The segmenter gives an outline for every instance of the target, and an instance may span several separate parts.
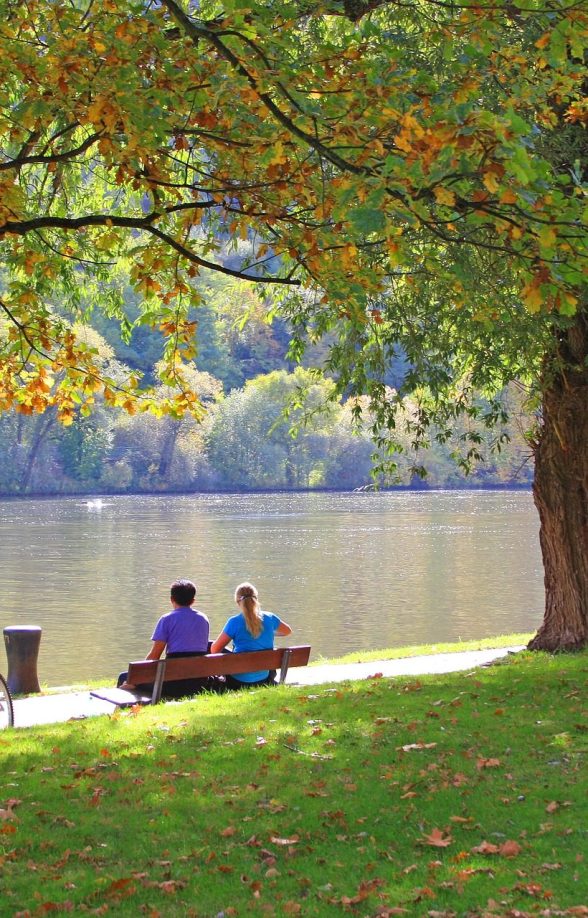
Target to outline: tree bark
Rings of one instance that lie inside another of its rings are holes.
[[[572,326],[559,334],[555,353],[546,368],[541,430],[535,449],[534,499],[540,516],[540,541],[544,565],[546,606],[544,620],[537,634],[528,645],[530,649],[551,651],[580,649],[588,645],[588,310],[585,304],[579,311]]]

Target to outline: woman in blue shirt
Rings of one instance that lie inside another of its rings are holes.
[[[291,627],[274,614],[262,611],[259,604],[257,589],[250,583],[246,582],[239,585],[235,592],[235,601],[240,611],[228,620],[223,630],[211,646],[210,653],[220,653],[232,640],[234,653],[260,650],[274,649],[274,635],[287,636],[292,632]],[[273,678],[267,670],[226,677],[227,688],[239,688],[273,682]]]

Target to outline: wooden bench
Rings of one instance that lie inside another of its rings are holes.
[[[107,688],[93,690],[90,694],[119,706],[125,706],[137,704],[157,704],[161,699],[162,691],[165,684],[180,680],[230,675],[267,670],[279,670],[279,682],[283,683],[290,666],[307,666],[311,648],[308,644],[286,648],[238,653],[228,653],[208,654],[199,656],[164,659],[153,661],[146,660],[131,662],[128,667],[127,682],[137,686],[152,685],[152,690],[149,694],[138,689]]]

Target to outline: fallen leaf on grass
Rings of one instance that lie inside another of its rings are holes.
[[[280,846],[287,846],[292,845],[298,843],[299,839],[299,835],[295,835],[290,838],[283,838],[275,836],[270,836],[270,842]]]
[[[433,899],[437,897],[434,890],[427,886],[415,889],[414,892],[414,901],[419,902],[426,898]]]
[[[220,833],[222,837],[230,837],[236,834],[237,829],[233,826],[229,826],[220,832]]]
[[[167,880],[156,884],[157,888],[168,894],[172,894],[176,892],[180,889],[182,889],[188,884],[184,881],[178,880]]]
[[[0,808],[0,821],[4,821],[9,820],[15,818],[13,810],[17,806],[22,802],[20,799],[12,798],[6,802],[6,808]]]
[[[105,791],[103,787],[98,786],[94,790],[92,796],[89,801],[91,806],[97,807],[100,802],[100,798],[104,795]]]
[[[512,840],[508,840],[499,846],[499,855],[506,857],[515,857],[521,852],[522,848],[520,844]]]
[[[396,748],[405,752],[416,750],[431,749],[437,746],[437,742],[426,743],[420,742],[408,744]]]
[[[466,776],[462,773],[455,773],[451,781],[452,785],[458,787],[468,784],[468,780]]]
[[[360,883],[359,889],[354,897],[343,896],[338,900],[334,900],[334,904],[338,903],[345,906],[351,906],[359,904],[370,896],[372,892],[384,884],[384,880],[375,877],[374,879]]]
[[[540,884],[534,883],[517,883],[514,888],[515,890],[519,890],[534,898],[550,898],[552,894],[550,891],[544,889]]]
[[[514,857],[518,855],[522,849],[520,844],[515,841],[508,840],[500,845],[498,845],[484,841],[478,846],[472,847],[471,853],[487,855],[498,855],[506,857]]]
[[[496,758],[478,758],[476,762],[476,766],[479,771],[485,768],[495,768],[501,766],[501,761]]]
[[[431,832],[420,840],[420,843],[436,847],[446,847],[450,845],[453,840],[450,834],[446,833],[438,828],[434,828]]]
[[[136,891],[136,887],[132,877],[124,877],[112,881],[108,887],[103,891],[102,896],[113,896],[117,898],[116,894],[124,893],[126,895],[131,895]]]

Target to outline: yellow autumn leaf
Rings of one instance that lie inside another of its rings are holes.
[[[532,314],[538,313],[540,310],[543,302],[543,298],[539,286],[533,282],[525,285],[521,293],[521,297],[528,312]]]
[[[551,248],[555,245],[556,241],[556,233],[554,227],[546,226],[541,228],[539,232],[539,240],[542,246],[546,248]]]
[[[483,176],[482,180],[484,185],[488,191],[492,193],[496,193],[498,189],[499,185],[497,178],[495,174],[491,172],[486,172]]]
[[[451,206],[455,205],[456,197],[454,192],[442,186],[436,186],[433,191],[437,203],[444,205]]]
[[[284,152],[283,145],[281,141],[277,141],[274,147],[274,154],[271,160],[271,164],[282,164],[288,162],[288,157]]]

